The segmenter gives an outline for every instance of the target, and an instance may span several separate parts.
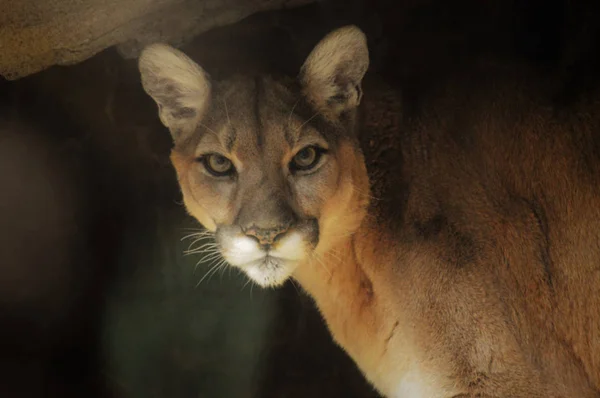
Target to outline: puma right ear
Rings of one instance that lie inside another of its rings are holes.
[[[165,44],[152,44],[144,49],[140,56],[138,65],[141,75],[141,79],[144,90],[151,96],[158,105],[160,120],[170,131],[174,141],[181,140],[194,131],[201,119],[210,100],[210,83],[208,77],[201,67],[180,51]]]
[[[337,118],[345,111],[353,109],[359,105],[362,95],[361,82],[369,66],[369,54],[365,35],[357,26],[346,26],[332,32],[319,42],[307,58],[300,72],[300,78],[305,95],[316,107],[321,113],[331,118]]]

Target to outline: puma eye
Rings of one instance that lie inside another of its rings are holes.
[[[315,146],[307,146],[299,151],[292,159],[290,163],[290,169],[293,171],[306,171],[311,169],[315,167],[319,162],[322,156],[326,151],[325,149]]]
[[[219,177],[227,176],[232,175],[235,171],[233,164],[229,159],[221,155],[217,154],[208,154],[203,156],[199,159],[203,164],[205,168],[208,172],[214,176]]]

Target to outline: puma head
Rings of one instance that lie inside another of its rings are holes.
[[[254,281],[263,286],[281,285],[300,266],[307,266],[315,256],[321,255],[342,239],[356,231],[366,212],[368,184],[363,158],[357,142],[357,108],[361,99],[361,82],[369,64],[369,59],[365,36],[357,27],[349,26],[330,33],[314,48],[295,79],[277,79],[270,77],[237,77],[214,83],[203,69],[180,51],[164,44],[153,44],[144,49],[138,62],[144,89],[156,102],[160,119],[170,131],[174,144],[171,159],[176,170],[186,209],[208,230],[214,233],[219,250],[229,264],[240,268]]]

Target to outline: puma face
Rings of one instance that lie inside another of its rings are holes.
[[[163,44],[150,45],[142,53],[139,64],[144,90],[157,102],[160,120],[169,128],[175,144],[171,158],[177,173],[186,208],[207,230],[212,231],[221,254],[229,264],[240,268],[254,281],[263,286],[281,285],[300,266],[307,266],[315,256],[321,255],[343,238],[357,230],[365,212],[368,184],[363,160],[356,138],[356,110],[361,98],[360,84],[368,66],[368,53],[364,34],[355,27],[345,27],[330,34],[317,45],[304,64],[297,79],[276,79],[269,77],[237,77],[221,82],[212,82],[202,68],[178,50]]]

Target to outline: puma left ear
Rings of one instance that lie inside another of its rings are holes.
[[[180,51],[168,45],[158,43],[147,46],[141,53],[138,64],[141,75],[141,79],[144,90],[151,96],[158,105],[160,121],[170,130],[173,140],[177,142],[185,138],[194,131],[201,120],[210,101],[211,90],[209,78],[202,68]]]
[[[320,112],[329,117],[338,118],[342,112],[358,107],[362,96],[361,82],[369,66],[369,54],[365,35],[357,26],[346,26],[332,32],[320,41],[310,54],[301,69],[300,78],[304,95],[315,105]]]

